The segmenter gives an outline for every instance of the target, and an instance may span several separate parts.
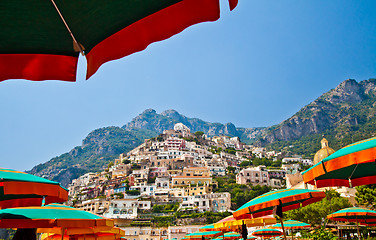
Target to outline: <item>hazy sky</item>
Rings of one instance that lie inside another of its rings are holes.
[[[94,129],[113,125],[122,126],[147,108],[152,108],[160,112],[167,109],[174,109],[189,117],[196,117],[210,122],[233,123],[239,127],[269,126],[280,122],[294,114],[301,108],[346,79],[352,78],[358,81],[376,77],[376,1],[372,0],[239,0],[239,6],[232,12],[228,11],[227,1],[222,1],[222,18],[215,22],[198,24],[167,40],[153,44],[144,51],[103,65],[90,80],[85,81],[85,62],[82,58],[79,62],[78,83],[55,81],[34,82],[23,80],[8,80],[0,83],[0,155],[1,167],[25,170],[70,150],[77,145]]]

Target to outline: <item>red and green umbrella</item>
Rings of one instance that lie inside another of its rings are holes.
[[[284,228],[289,229],[299,229],[310,228],[311,226],[310,224],[295,220],[288,220],[283,222]],[[274,225],[273,224],[272,228],[277,228],[281,229],[282,227],[281,223],[279,223]]]
[[[211,238],[216,237],[222,235],[222,232],[220,231],[208,231],[204,232],[197,232],[191,233],[186,235],[185,238],[192,239],[198,239],[203,237],[206,238]]]
[[[353,222],[357,223],[357,226],[358,236],[360,240],[359,226],[359,222],[367,225],[371,225],[376,222],[376,211],[371,210],[369,209],[357,207],[349,207],[351,208],[346,208],[333,213],[328,215],[327,218],[334,221],[349,222]]]
[[[263,228],[265,229],[260,229],[256,230],[251,234],[258,237],[262,237],[269,238],[283,235],[282,231],[275,229],[267,228]]]
[[[64,202],[68,200],[68,192],[65,188],[61,187],[59,183],[29,174],[9,169],[0,169],[0,209],[17,207],[36,206],[41,206],[43,203],[43,198],[45,203],[46,204],[60,202]]]
[[[46,206],[36,207],[25,207],[4,209],[0,210],[0,228],[51,228],[55,227],[64,228],[104,227],[113,227],[114,223],[112,219],[107,219],[95,214],[59,204],[51,204]]]
[[[316,185],[318,188],[332,186],[340,186],[353,187],[361,185],[375,184],[376,182],[376,138],[370,138],[347,146],[337,151],[302,173],[304,182],[309,184]]]
[[[214,224],[209,224],[211,225],[207,225],[200,228],[199,229],[200,232],[215,231]]]
[[[229,240],[238,239],[242,238],[241,234],[240,234],[236,232],[228,232],[226,233],[225,233],[221,236],[220,236],[217,238],[213,240]]]
[[[41,236],[41,240],[67,240],[71,239],[78,240],[117,240],[121,239],[124,235],[122,235],[111,233],[94,233],[96,234],[92,234],[74,235],[64,235],[63,237],[59,234],[44,234]]]
[[[236,210],[232,215],[237,219],[243,219],[259,217],[272,214],[273,212],[273,208],[281,205],[283,212],[305,206],[315,202],[319,201],[325,197],[325,192],[317,190],[301,189],[283,189],[266,193],[255,198],[245,204]]]
[[[259,217],[272,214],[274,210],[282,212],[280,213],[290,210],[296,209],[310,204],[321,200],[326,196],[324,192],[319,190],[299,189],[283,189],[269,192],[255,198],[250,201],[242,206],[233,213],[233,216],[237,219],[245,219],[250,218]],[[283,223],[283,219],[281,216],[281,221],[283,233],[284,233]]]
[[[56,80],[75,81],[78,57],[80,52],[87,57],[87,78],[94,74],[103,63],[120,58],[145,49],[149,44],[166,39],[197,23],[217,20],[220,15],[219,0],[113,0],[109,1],[97,0],[45,0],[41,1],[27,0],[1,0],[0,5],[0,80],[13,79],[46,80]],[[238,0],[229,0],[231,10],[236,7]]]

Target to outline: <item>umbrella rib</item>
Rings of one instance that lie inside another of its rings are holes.
[[[60,17],[68,31],[72,38],[76,46],[79,50],[80,52],[83,56],[85,55],[83,50],[81,46],[76,39],[73,34],[64,18],[59,9],[54,1],[55,0],[50,0],[54,6]]]

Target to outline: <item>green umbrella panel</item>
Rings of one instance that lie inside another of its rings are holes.
[[[376,152],[376,138],[371,138],[351,144],[337,151],[302,173],[304,182],[313,185],[319,188],[331,186],[340,186],[353,187],[361,185],[376,184],[376,170],[375,166]]]
[[[40,207],[25,207],[4,209],[0,210],[0,228],[50,228],[54,227],[69,228],[78,227],[76,228],[89,227],[99,227],[106,226],[113,227],[114,223],[113,220],[104,218],[98,215],[89,212],[58,204],[52,204]]]
[[[60,202],[64,202],[68,200],[68,191],[57,182],[51,181],[46,179],[22,172],[9,169],[0,169],[0,209],[17,207],[38,206],[45,204]]]
[[[103,63],[120,58],[145,49],[149,44],[166,39],[197,23],[217,20],[220,16],[219,0],[114,0],[110,1],[94,0],[46,0],[42,1],[28,0],[1,0],[0,7],[0,80],[13,79],[46,80],[56,80],[75,81],[78,57],[80,51],[87,59],[87,78],[94,74]],[[237,0],[229,0],[231,10],[237,5]]]

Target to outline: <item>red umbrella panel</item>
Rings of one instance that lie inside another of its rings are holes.
[[[174,35],[179,33],[188,27],[198,23],[218,20],[220,16],[220,9],[219,0],[114,0],[110,1],[94,0],[48,0],[44,1],[24,0],[1,0],[0,8],[0,81],[8,79],[51,80],[75,81],[79,53],[86,56],[87,62],[87,78],[93,75],[101,65],[109,61],[118,59],[145,49],[151,43],[167,39]],[[229,0],[231,10],[236,7],[238,0]]]

